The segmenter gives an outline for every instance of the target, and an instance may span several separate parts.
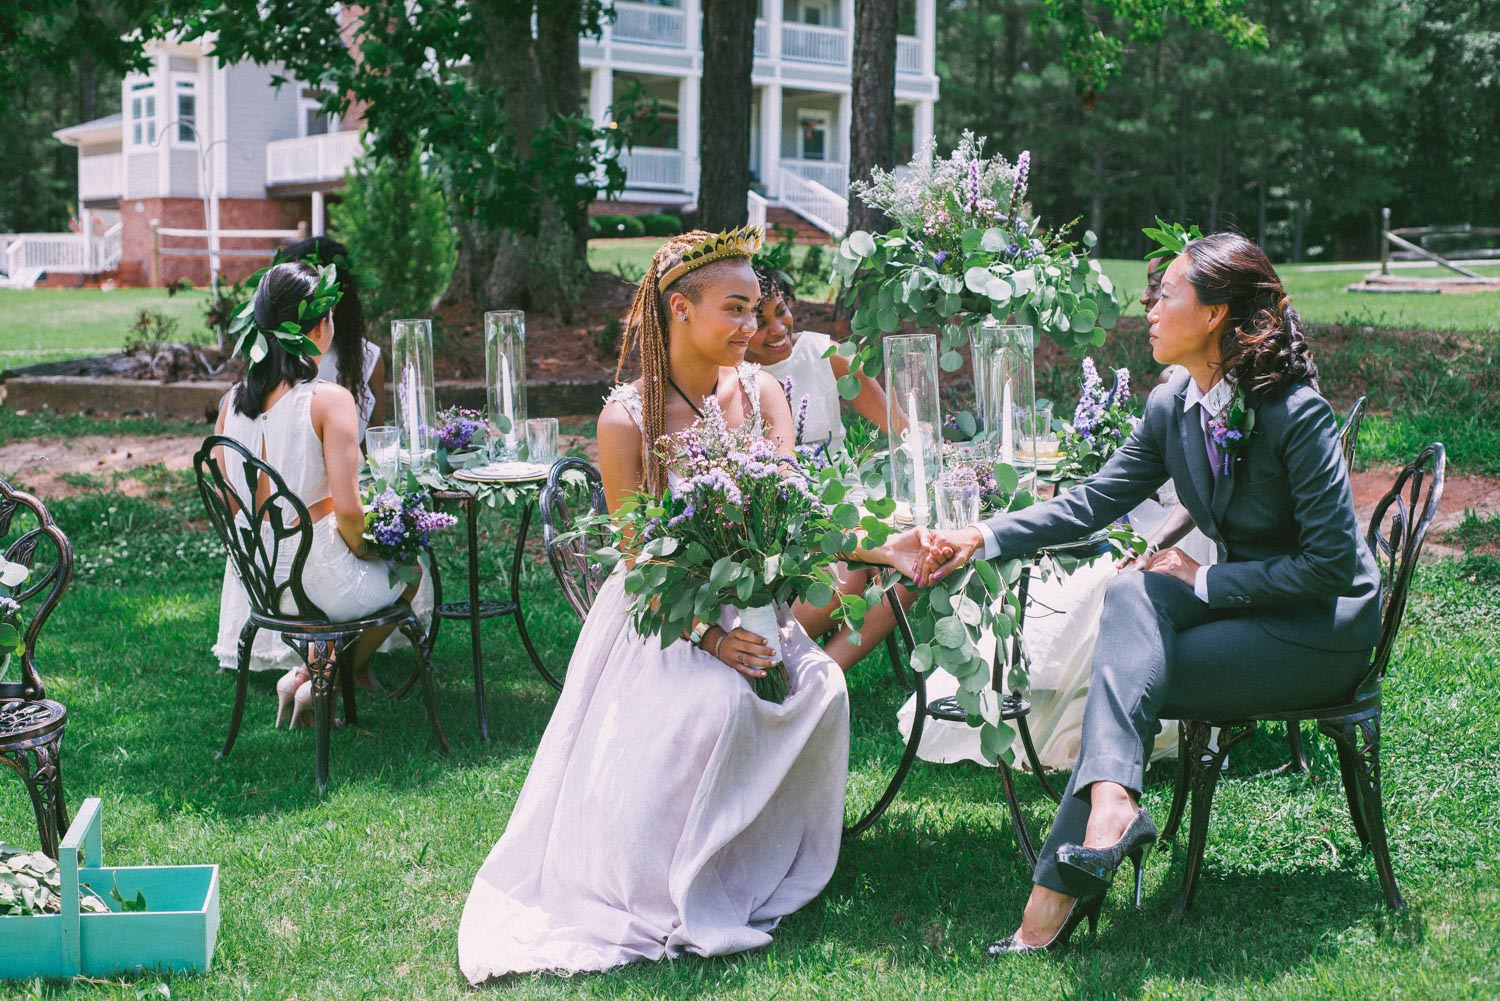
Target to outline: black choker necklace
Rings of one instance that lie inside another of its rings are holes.
[[[694,404],[690,398],[675,382],[669,375],[667,378],[669,384],[696,415],[701,419],[704,413]],[[718,386],[717,377],[711,395],[716,397]]]

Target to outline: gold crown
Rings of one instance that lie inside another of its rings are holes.
[[[686,250],[679,262],[658,278],[658,287],[663,290],[684,275],[714,261],[736,257],[750,259],[760,247],[764,237],[759,226],[745,226],[705,237],[702,241]]]

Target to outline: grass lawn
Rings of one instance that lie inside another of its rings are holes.
[[[210,336],[203,319],[208,300],[207,290],[193,290],[168,297],[166,290],[127,288],[104,292],[97,289],[58,289],[0,290],[0,370],[45,362],[119,352],[129,329],[142,310],[158,310],[179,322],[179,340]]]
[[[1135,915],[1119,889],[1108,900],[1098,938],[1058,958],[988,961],[983,946],[1014,928],[1028,886],[993,773],[977,767],[919,764],[885,820],[844,848],[836,875],[821,897],[783,923],[768,950],[724,958],[642,965],[598,977],[520,977],[487,995],[510,998],[1180,998],[1492,998],[1500,972],[1495,942],[1500,925],[1500,814],[1495,797],[1500,731],[1494,652],[1500,645],[1500,562],[1477,558],[1421,568],[1388,689],[1383,776],[1396,872],[1412,909],[1397,916],[1385,911],[1373,866],[1349,823],[1329,741],[1312,743],[1317,778],[1268,775],[1286,754],[1279,727],[1237,749],[1219,794],[1196,911],[1181,924],[1165,917],[1183,867],[1183,843],[1148,858],[1145,910]],[[504,827],[556,697],[534,674],[504,621],[484,627],[493,742],[482,747],[475,736],[466,631],[447,624],[438,642],[439,704],[455,753],[438,754],[416,697],[391,705],[364,698],[359,726],[333,735],[333,785],[321,801],[313,791],[312,734],[271,730],[273,677],[254,678],[246,724],[232,758],[216,764],[234,687],[211,659],[223,562],[208,535],[186,526],[199,510],[187,481],[154,475],[155,496],[86,493],[53,506],[79,557],[74,584],[37,645],[50,694],[70,708],[64,772],[69,801],[103,797],[106,864],[219,863],[224,916],[213,971],[198,978],[0,985],[3,998],[356,999],[472,998],[454,960],[458,918],[473,875]],[[853,810],[868,802],[894,763],[893,688],[881,663],[866,663],[854,673]],[[578,630],[544,564],[524,570],[533,634],[550,664],[564,665]],[[0,784],[0,841],[34,845],[29,802],[9,773]],[[1170,800],[1170,769],[1153,770],[1145,802],[1160,821]],[[1019,780],[1034,826],[1046,823],[1052,804],[1024,777]],[[394,654],[380,666],[389,682],[410,668],[410,653]],[[500,577],[501,546],[483,547],[487,580]]]

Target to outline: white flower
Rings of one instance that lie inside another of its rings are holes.
[[[28,578],[30,570],[24,564],[14,563],[0,557],[0,584],[9,587],[16,587]]]

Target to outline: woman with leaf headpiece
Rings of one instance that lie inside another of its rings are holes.
[[[303,584],[308,597],[333,621],[356,619],[386,606],[403,595],[403,584],[393,582],[385,563],[368,555],[364,538],[365,514],[357,486],[360,463],[358,411],[352,394],[344,387],[318,379],[317,360],[334,339],[333,311],[339,299],[335,266],[315,268],[303,263],[281,263],[260,272],[254,297],[237,313],[230,330],[239,335],[236,349],[248,362],[243,376],[221,402],[215,432],[235,439],[274,468],[306,506],[314,524],[313,545],[305,561]],[[300,657],[264,630],[254,649],[263,666],[285,666],[288,670],[277,686],[279,706],[276,722],[296,723],[310,706],[311,682]],[[221,663],[235,664],[239,634],[250,611],[242,588],[225,587],[221,601],[219,636],[215,648]],[[369,630],[352,648],[352,663],[357,683],[372,686],[366,662],[394,627]],[[281,553],[288,563],[295,553],[284,548]],[[406,587],[403,596],[410,598],[416,588]]]

